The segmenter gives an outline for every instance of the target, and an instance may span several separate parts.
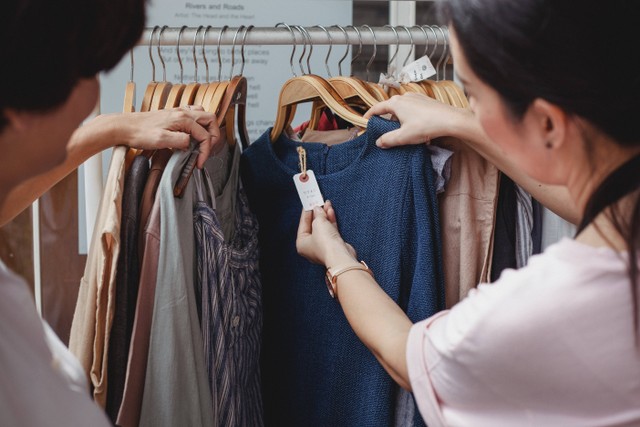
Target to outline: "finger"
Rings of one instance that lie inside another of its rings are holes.
[[[313,215],[315,221],[315,219],[326,220],[327,218],[327,216],[325,210],[321,207],[316,206],[313,210]]]
[[[376,146],[383,148],[389,148],[398,145],[398,141],[402,138],[402,128],[389,132],[381,136],[376,142]]]
[[[368,119],[375,115],[383,115],[389,113],[393,113],[394,111],[390,105],[390,101],[388,99],[387,101],[383,101],[373,105],[364,115],[364,119]]]
[[[297,235],[298,239],[305,236],[310,235],[312,231],[312,227],[313,213],[312,211],[305,211],[303,208],[301,215]]]
[[[214,143],[218,141],[220,137],[220,132],[216,125],[211,126],[210,122],[212,117],[211,113],[193,111],[179,119],[177,126],[180,131],[190,134],[192,138],[199,142],[199,152],[196,164],[198,168],[202,168],[205,162],[209,157]],[[206,123],[209,123],[211,130],[206,129],[197,121],[198,119]]]
[[[327,200],[324,207],[325,211],[327,215],[327,219],[333,224],[337,224],[337,221],[335,211],[330,201],[328,200]]]

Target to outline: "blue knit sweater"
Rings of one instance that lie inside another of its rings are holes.
[[[299,143],[284,137],[272,144],[268,131],[248,148],[242,155],[242,178],[252,209],[258,217],[264,316],[262,355],[262,375],[266,426],[344,427],[393,426],[398,388],[374,357],[352,331],[338,303],[329,296],[324,281],[324,267],[312,264],[297,254],[294,242],[302,208],[291,176],[299,172],[297,146],[303,146],[307,152],[307,166],[314,171],[324,198],[333,201],[342,237],[356,248],[359,259],[367,261],[381,287],[405,310],[412,321],[421,320],[444,308],[444,296],[435,179],[428,152],[423,145],[409,146],[388,150],[377,149],[375,142],[379,136],[397,128],[397,123],[373,116],[364,135],[351,141],[332,146],[319,143]]]

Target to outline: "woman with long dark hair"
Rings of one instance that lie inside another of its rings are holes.
[[[96,76],[101,71],[111,69],[141,36],[145,20],[145,0],[8,0],[3,3],[0,15],[0,54],[2,61],[0,68],[0,226],[6,223],[92,155],[119,144],[126,144],[139,148],[187,148],[191,137],[201,142],[198,163],[201,168],[218,138],[219,132],[213,114],[191,110],[178,110],[98,116],[80,128],[80,124],[92,111],[97,101],[99,85]],[[0,424],[4,426],[110,426],[103,411],[91,400],[85,375],[78,362],[38,314],[28,285],[0,261]]]
[[[298,251],[310,260],[327,266],[335,294],[355,332],[400,386],[412,391],[429,427],[445,425],[476,426],[640,426],[640,322],[639,317],[640,173],[640,131],[635,121],[640,114],[640,61],[635,33],[640,23],[640,3],[632,1],[508,0],[451,0],[441,3],[441,13],[449,25],[455,70],[469,97],[471,110],[456,109],[415,94],[395,97],[372,108],[368,116],[391,113],[402,123],[400,128],[377,141],[382,148],[421,143],[446,135],[460,137],[545,205],[579,226],[575,239],[564,239],[532,258],[526,268],[505,271],[494,284],[481,285],[451,309],[414,324],[382,290],[357,258],[355,249],[342,240],[332,204],[302,214],[297,243]]]

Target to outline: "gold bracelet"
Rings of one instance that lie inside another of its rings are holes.
[[[364,261],[360,261],[360,263],[356,265],[353,265],[341,268],[332,273],[332,268],[327,268],[325,277],[325,281],[329,292],[332,298],[337,298],[337,279],[339,275],[344,273],[348,271],[356,270],[360,270],[368,272],[374,278],[374,274]]]

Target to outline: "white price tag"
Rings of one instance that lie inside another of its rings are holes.
[[[294,183],[298,192],[304,210],[307,211],[313,210],[314,207],[324,205],[324,200],[321,193],[315,176],[313,170],[307,170],[305,175],[300,173],[293,176]]]
[[[401,83],[417,82],[425,80],[436,74],[436,72],[428,56],[424,56],[402,68],[399,78]]]

